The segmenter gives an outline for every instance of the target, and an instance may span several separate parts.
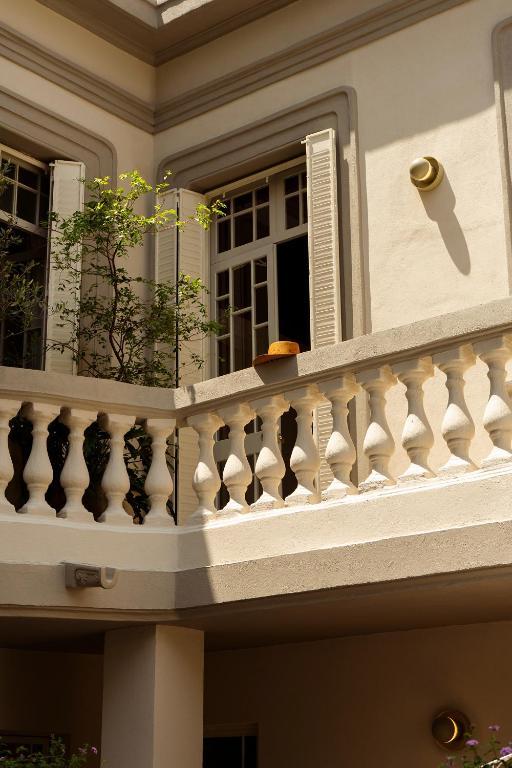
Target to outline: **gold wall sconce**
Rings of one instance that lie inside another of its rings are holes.
[[[436,188],[441,182],[444,176],[444,170],[442,165],[434,157],[428,156],[416,158],[412,163],[409,170],[412,184],[421,191],[429,191]]]
[[[453,751],[463,747],[470,729],[470,721],[464,713],[456,710],[444,710],[439,713],[433,718],[432,725],[432,735],[437,745],[446,750]]]

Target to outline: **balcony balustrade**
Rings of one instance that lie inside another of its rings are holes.
[[[66,377],[30,370],[0,368],[0,520],[44,519],[58,527],[67,523],[108,528],[139,523],[140,535],[155,528],[173,534],[182,526],[209,526],[245,518],[286,512],[312,505],[351,504],[360,494],[386,494],[501,468],[512,471],[512,410],[507,381],[507,365],[512,357],[512,303],[506,300],[344,342],[338,345],[177,390],[153,389],[81,377]],[[185,517],[179,508],[173,517],[169,504],[175,481],[170,451],[176,426],[196,432],[199,458],[191,481],[197,497],[197,508]],[[95,513],[83,502],[91,481],[83,450],[84,436],[95,421],[104,432],[108,457],[101,479],[102,509]],[[137,518],[127,500],[131,487],[126,465],[126,437],[135,424],[151,446],[148,461],[139,463],[145,485],[136,492],[145,496],[147,515]],[[286,470],[279,442],[280,418],[291,408],[296,412],[296,439],[288,466],[296,480],[296,488],[283,499],[282,482]],[[332,414],[332,431],[324,451],[320,453],[315,433],[315,409],[328,403]],[[16,452],[11,431],[17,413],[32,425],[29,455],[21,458]],[[58,473],[49,450],[48,432],[57,424],[64,425],[63,464]],[[246,451],[246,426],[257,417],[261,426],[261,445],[252,469]],[[229,430],[228,456],[220,476],[215,453],[219,428],[225,425]],[[246,493],[256,475],[261,492],[251,505]],[[330,482],[320,488],[319,472],[322,462],[330,467]],[[219,505],[221,481],[227,491],[227,502]],[[465,397],[465,383],[471,381],[471,397]]]

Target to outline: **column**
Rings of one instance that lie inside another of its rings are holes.
[[[107,632],[105,636],[101,760],[108,768],[202,768],[203,715],[203,632],[186,628],[154,625]]]
[[[20,407],[20,401],[2,400],[0,402],[0,516],[14,516],[16,513],[14,506],[8,501],[5,495],[5,491],[14,474],[14,469],[9,450],[8,440],[10,429],[9,422],[17,413]]]
[[[99,519],[103,523],[127,526],[133,524],[133,520],[123,506],[126,495],[130,488],[130,481],[124,458],[125,434],[134,426],[135,416],[119,415],[115,414],[105,416],[104,425],[110,436],[110,456],[102,480],[101,486],[104,491],[108,501],[107,507]]]
[[[470,445],[475,433],[474,425],[465,400],[464,391],[465,384],[464,375],[465,371],[475,363],[475,357],[472,347],[468,344],[433,355],[433,362],[446,376],[446,386],[448,390],[448,399],[447,406],[442,423],[442,434],[450,454],[446,463],[438,470],[438,474],[444,476],[453,476],[465,473],[476,469],[469,455]]]
[[[369,402],[370,418],[363,445],[364,454],[368,457],[371,469],[368,478],[359,485],[361,491],[375,490],[395,483],[389,472],[389,462],[394,450],[394,441],[387,423],[385,410],[386,402],[385,394],[390,387],[397,382],[388,365],[383,367],[363,372],[357,376],[357,381],[361,384],[368,394]]]
[[[329,500],[341,499],[348,494],[356,493],[357,490],[350,479],[351,471],[356,459],[356,450],[348,428],[348,404],[357,393],[359,389],[352,374],[347,374],[338,379],[332,380],[320,385],[320,390],[330,400],[333,425],[332,432],[326,447],[325,457],[330,466],[334,478],[322,495],[324,499]]]
[[[482,463],[482,467],[488,467],[512,461],[511,441],[512,437],[512,415],[511,404],[506,383],[506,365],[512,355],[511,337],[503,335],[495,338],[480,342],[474,345],[475,353],[487,364],[490,387],[490,395],[484,412],[483,423],[493,443],[491,451]]]
[[[297,436],[290,460],[290,465],[297,479],[297,487],[285,500],[287,505],[315,503],[321,499],[317,486],[320,458],[318,448],[313,433],[313,413],[316,406],[324,399],[315,385],[311,385],[285,393],[285,397],[296,412]]]
[[[24,410],[24,414],[31,422],[33,426],[32,433],[32,445],[30,455],[23,471],[23,476],[29,491],[29,498],[25,505],[18,511],[21,513],[52,518],[56,518],[56,511],[45,501],[45,495],[53,478],[53,469],[48,455],[47,442],[49,424],[60,414],[60,406],[43,403],[33,403]]]
[[[69,429],[69,448],[65,463],[61,473],[60,481],[66,497],[66,502],[64,506],[58,513],[58,517],[63,518],[76,522],[85,522],[94,523],[93,515],[83,506],[82,499],[89,484],[89,474],[83,453],[84,431],[97,417],[97,412],[75,409],[66,409],[61,418],[63,422]]]
[[[434,442],[433,434],[424,409],[424,398],[423,385],[426,380],[433,376],[434,371],[431,358],[426,357],[403,362],[393,366],[393,372],[406,387],[406,395],[408,406],[408,411],[402,434],[402,444],[409,457],[409,465],[404,473],[398,479],[401,483],[423,480],[434,476],[428,464],[428,457]]]
[[[250,510],[245,497],[249,484],[252,479],[252,472],[245,451],[245,427],[255,416],[254,411],[246,404],[240,404],[219,409],[219,415],[222,420],[229,428],[229,455],[224,466],[223,481],[231,498],[223,509],[218,512],[218,517],[226,517],[245,513]]]
[[[151,446],[152,450],[151,464],[145,482],[145,490],[149,497],[150,503],[150,510],[144,520],[144,525],[149,527],[174,526],[174,521],[167,509],[167,503],[174,487],[172,477],[167,462],[167,440],[175,428],[175,419],[155,419],[147,419],[145,427],[152,440]]]
[[[198,498],[198,507],[188,519],[186,524],[203,524],[213,519],[216,513],[215,504],[215,498],[221,486],[221,482],[214,457],[215,433],[224,424],[219,416],[213,413],[201,413],[187,419],[187,425],[197,431],[199,447],[199,456],[193,479],[193,486]]]
[[[280,394],[272,397],[262,398],[252,402],[251,406],[262,420],[262,447],[258,455],[255,467],[255,472],[262,486],[262,493],[250,509],[254,511],[262,511],[270,509],[284,507],[284,502],[278,489],[285,474],[285,465],[279,445],[279,419],[290,408],[287,402]]]

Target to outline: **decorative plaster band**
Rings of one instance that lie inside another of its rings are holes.
[[[156,106],[147,103],[48,50],[35,45],[30,40],[4,25],[0,25],[0,54],[22,66],[132,124],[149,132],[158,132],[253,92],[272,83],[312,67],[459,5],[469,0],[392,0],[375,9],[360,15],[269,56]],[[160,64],[188,50],[173,46],[155,57],[144,55],[144,49],[134,41],[130,47],[128,38],[110,40],[144,61]],[[209,41],[202,34],[197,34],[195,48]],[[109,40],[105,30],[99,28],[92,31]],[[224,34],[227,30],[215,28],[215,35]],[[81,17],[74,20],[90,28]]]

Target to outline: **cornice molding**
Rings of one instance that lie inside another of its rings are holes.
[[[375,9],[360,15],[287,48],[208,83],[158,105],[155,112],[155,131],[158,132],[267,86],[277,81],[298,73],[426,19],[470,0],[392,0]]]
[[[260,89],[282,79],[298,73],[464,3],[470,0],[391,0],[386,3],[285,49],[157,105],[153,106],[45,48],[35,45],[31,40],[5,25],[0,24],[0,55],[14,62],[137,127],[151,133],[159,132]],[[63,0],[39,0],[50,6]],[[281,0],[269,0],[270,3],[283,4]],[[217,37],[225,33],[218,27]],[[201,39],[197,45],[204,44],[205,40]]]
[[[6,25],[0,23],[0,55],[57,85],[144,130],[150,132],[154,131],[154,111],[151,105],[104,80],[47,49],[36,45],[28,39]]]
[[[243,0],[247,7],[233,11],[220,8],[221,2],[211,2],[163,21],[168,3],[161,5],[143,1],[143,8],[137,12],[132,3],[130,11],[123,7],[123,0],[76,0],[37,0],[42,4],[62,15],[143,61],[155,65],[164,63],[287,5],[297,0]],[[240,5],[242,0],[235,0],[234,6]]]

